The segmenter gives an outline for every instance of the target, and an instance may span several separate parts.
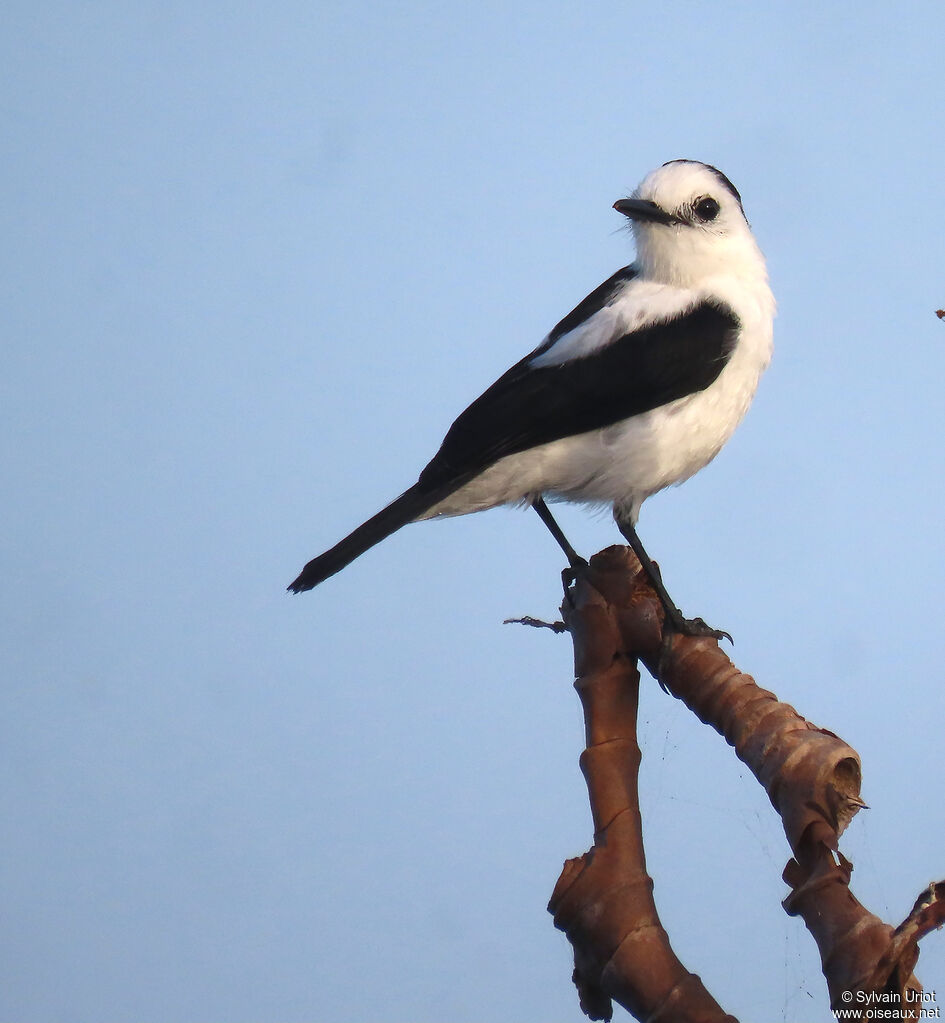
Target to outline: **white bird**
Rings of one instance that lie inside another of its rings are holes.
[[[673,627],[688,634],[722,636],[698,619],[686,620],[671,600],[634,530],[643,501],[667,486],[685,481],[714,458],[745,414],[771,356],[774,307],[763,256],[751,232],[737,189],[719,169],[697,161],[673,160],[646,176],[631,198],[618,200],[613,207],[631,220],[638,259],[606,280],[555,326],[537,348],[506,372],[456,419],[438,451],[411,488],[329,550],[307,564],[289,590],[310,590],[406,523],[424,519],[464,514],[507,504],[532,504],[576,568],[584,565],[552,518],[543,498],[612,506],[616,523],[640,559],[661,598]]]

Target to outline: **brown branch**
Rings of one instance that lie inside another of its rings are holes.
[[[736,1023],[716,1003],[696,975],[690,973],[675,956],[654,905],[652,881],[646,871],[637,783],[641,753],[635,736],[640,676],[634,655],[627,650],[616,607],[592,586],[580,581],[575,589],[574,605],[561,608],[574,642],[576,687],[584,709],[587,747],[580,762],[588,787],[595,834],[594,848],[580,858],[567,861],[548,905],[556,926],[567,934],[575,951],[574,979],[583,1011],[593,1020],[611,1020],[613,999],[639,1019],[671,1021],[696,1020],[706,1023]],[[637,587],[622,594],[636,612],[633,623],[639,627],[633,648],[659,646],[661,626],[659,613],[650,590]],[[596,583],[599,558],[592,562]],[[628,581],[621,575],[612,582]]]
[[[887,994],[905,1008],[922,989],[911,973],[918,955],[917,940],[942,919],[944,886],[930,888],[930,896],[896,932],[856,901],[849,888],[851,865],[838,851],[838,837],[863,803],[860,797],[860,762],[857,752],[831,732],[815,727],[735,667],[714,641],[662,634],[662,609],[628,548],[613,547],[592,558],[590,572],[575,585],[572,605],[561,609],[575,646],[576,684],[585,714],[587,747],[580,761],[588,785],[595,831],[595,847],[581,859],[567,861],[548,908],[575,948],[575,980],[584,1010],[592,1019],[609,1019],[613,998],[639,1019],[677,1022],[729,1020],[695,976],[676,959],[657,915],[643,851],[637,784],[640,753],[635,734],[638,682],[636,660],[641,659],[661,685],[722,735],[763,786],[782,821],[793,855],[783,874],[792,891],[783,904],[788,913],[801,916],[817,942],[833,1007],[851,1007],[851,993]]]

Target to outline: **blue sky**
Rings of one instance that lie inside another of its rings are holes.
[[[0,394],[3,479],[0,935],[5,968],[0,1021],[225,1021],[229,1023],[578,1020],[569,949],[544,909],[562,862],[592,841],[578,758],[583,736],[567,638],[500,624],[511,615],[555,616],[562,559],[534,515],[508,510],[407,528],[312,594],[290,599],[283,590],[302,564],[413,482],[456,413],[633,252],[611,204],[658,163],[685,156],[718,164],[740,188],[779,298],[775,359],[741,430],[706,472],[645,506],[639,528],[681,607],[733,632],[738,665],[862,753],[867,803],[841,845],[856,865],[853,890],[884,919],[898,923],[923,885],[945,875],[940,814],[943,436],[945,221],[941,4],[511,4],[7,4],[0,34],[4,350]],[[645,828],[658,905],[681,957],[741,1019],[818,1023],[830,1019],[813,941],[779,906],[787,844],[761,790],[720,741],[647,680],[641,710]],[[565,507],[560,518],[575,546],[589,554],[619,539],[609,518]],[[919,963],[919,977],[945,1000],[945,944],[931,935]]]

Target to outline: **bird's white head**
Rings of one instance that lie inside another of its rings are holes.
[[[618,200],[613,207],[631,220],[636,242],[641,277],[685,287],[696,287],[708,278],[722,274],[766,280],[764,259],[752,235],[737,189],[723,173],[711,165],[689,160],[674,160],[653,171],[640,184],[630,199]]]

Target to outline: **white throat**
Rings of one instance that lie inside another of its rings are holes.
[[[747,228],[733,235],[719,235],[695,231],[687,226],[635,225],[638,264],[643,278],[683,288],[699,288],[706,280],[720,276],[736,277],[748,283],[762,283],[768,281],[764,258]]]

